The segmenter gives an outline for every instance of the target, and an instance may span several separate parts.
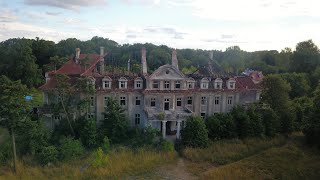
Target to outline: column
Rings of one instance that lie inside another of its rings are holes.
[[[168,121],[162,121],[162,134],[164,140],[166,136],[166,122]]]
[[[181,120],[177,121],[177,127],[176,138],[179,139],[180,139],[180,131],[181,121],[179,121]]]

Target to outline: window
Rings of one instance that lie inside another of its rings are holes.
[[[188,105],[192,105],[192,97],[187,97],[187,103]]]
[[[206,105],[206,97],[201,97],[201,105]]]
[[[150,106],[153,107],[155,107],[155,102],[156,104],[155,98],[151,98],[151,102]]]
[[[107,107],[108,105],[109,97],[105,96],[104,99],[104,107]]]
[[[87,115],[88,119],[93,119],[94,117],[94,113],[88,113]]]
[[[126,105],[126,98],[122,96],[121,98],[120,96],[120,105]]]
[[[180,81],[176,81],[175,87],[176,89],[180,89],[181,86]]]
[[[230,95],[227,99],[227,103],[228,105],[232,105],[232,101],[233,97],[231,96]]]
[[[142,84],[143,80],[139,77],[137,78],[136,78],[134,82],[135,84],[135,89],[142,89]]]
[[[188,87],[189,89],[193,89],[194,87],[194,82],[188,82]]]
[[[153,89],[158,89],[159,87],[159,82],[157,81],[153,81]]]
[[[136,105],[140,105],[141,100],[140,99],[139,97],[136,97]]]
[[[140,123],[140,114],[135,114],[135,125],[139,125]]]
[[[123,77],[122,76],[119,80],[119,88],[122,89],[126,89],[127,87],[127,79]]]
[[[201,89],[208,89],[209,84],[209,80],[207,78],[203,78],[201,81]]]
[[[92,95],[90,98],[90,106],[93,107],[94,105],[94,97]]]
[[[59,115],[55,115],[52,117],[54,118],[52,119],[57,121],[61,119],[61,116]]]
[[[205,113],[201,113],[201,118],[204,119],[205,117]]]
[[[170,82],[169,81],[165,81],[164,83],[164,87],[165,89],[169,89],[170,87]]]
[[[103,81],[103,88],[106,89],[110,89],[111,87],[111,82],[107,80],[108,81]]]
[[[217,78],[215,81],[215,89],[222,89],[222,79],[221,78]]]
[[[220,101],[220,97],[215,97],[214,103],[215,105],[219,105]]]
[[[231,88],[229,89],[234,89],[235,87],[234,88],[235,83],[234,82],[230,82],[229,87]]]
[[[182,105],[182,98],[177,98],[176,104],[177,102],[177,107],[181,107]]]
[[[136,84],[136,88],[141,88],[141,81],[137,81]]]

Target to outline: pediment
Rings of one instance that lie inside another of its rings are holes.
[[[170,65],[164,65],[160,67],[150,75],[150,79],[161,80],[171,80],[169,79],[176,80],[180,80],[185,79],[185,75],[176,68],[174,66]]]

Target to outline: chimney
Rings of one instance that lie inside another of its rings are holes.
[[[172,66],[177,67],[175,68],[180,69],[178,67],[178,63],[176,49],[173,49],[172,54]]]
[[[142,68],[142,72],[144,75],[147,74],[147,69],[146,54],[146,49],[143,47],[141,51],[141,58]]]
[[[100,47],[100,57],[99,68],[99,72],[100,74],[104,74],[104,47]]]
[[[80,54],[80,48],[76,48],[75,52],[76,50],[76,54],[75,59],[76,64],[79,64]]]

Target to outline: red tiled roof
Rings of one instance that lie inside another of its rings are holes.
[[[236,81],[237,85],[236,83],[237,88],[242,89],[260,89],[262,88],[260,84],[255,84],[251,78],[252,77],[246,76],[238,76],[240,77],[236,77]]]
[[[47,82],[43,85],[39,87],[39,89],[44,90],[50,90],[56,88],[57,84],[57,81],[55,76],[52,76],[48,82]],[[68,82],[70,85],[74,85],[76,82],[78,78],[74,77],[70,77],[72,78],[69,78]]]
[[[98,63],[100,59],[100,55],[94,54],[87,55],[85,54],[80,54],[80,56],[79,60],[81,61],[85,59],[88,55],[89,61],[90,59],[89,64],[86,70],[80,64],[76,64],[73,58],[71,59],[60,68],[56,71],[56,74],[60,74],[75,75],[85,75],[92,71],[97,63]]]

